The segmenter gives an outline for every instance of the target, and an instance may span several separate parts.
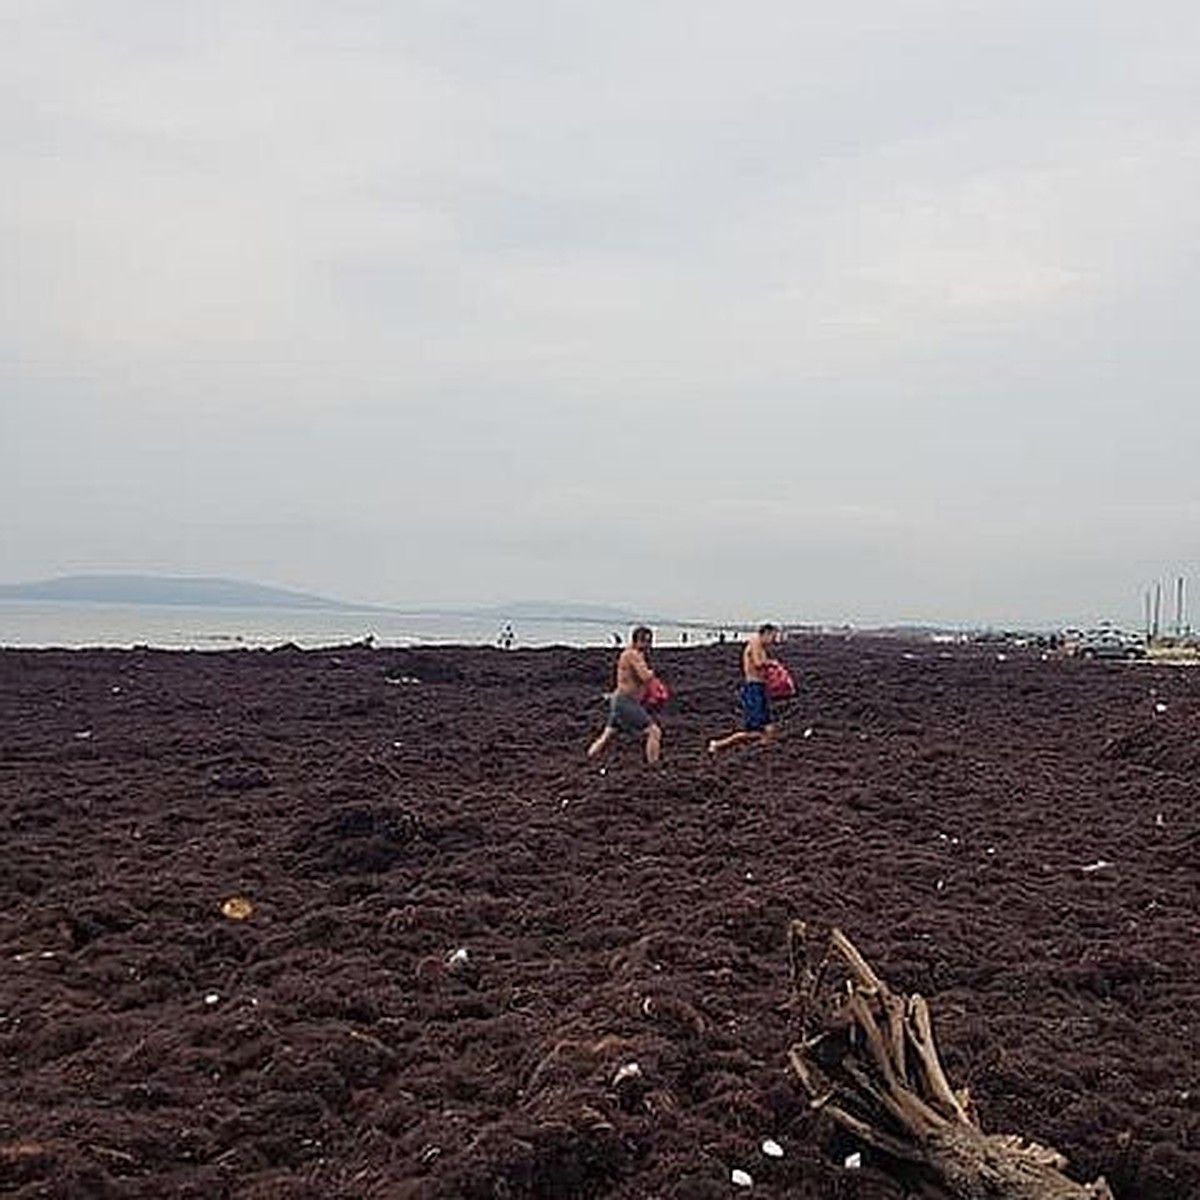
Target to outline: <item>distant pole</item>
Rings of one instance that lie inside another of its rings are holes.
[[[1162,595],[1162,585],[1161,581],[1156,581],[1155,585],[1153,607],[1152,635],[1152,640],[1157,640],[1159,636]]]
[[[1176,616],[1175,629],[1177,637],[1182,637],[1183,633],[1184,578],[1181,576],[1177,578],[1176,595]]]
[[[1151,613],[1151,592],[1149,588],[1145,588],[1143,594],[1143,606],[1144,628],[1145,635],[1148,640],[1152,638]]]

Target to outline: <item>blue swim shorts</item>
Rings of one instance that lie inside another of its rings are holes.
[[[765,683],[757,681],[746,681],[740,686],[739,696],[743,711],[744,728],[750,732],[760,732],[773,723],[771,710]]]

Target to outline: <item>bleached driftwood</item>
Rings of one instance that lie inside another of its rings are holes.
[[[936,1200],[1114,1200],[1104,1179],[1082,1185],[1062,1174],[1067,1160],[1058,1152],[1015,1136],[983,1133],[967,1091],[954,1091],[944,1073],[933,1038],[929,1008],[922,996],[896,994],[879,978],[844,933],[834,928],[815,968],[810,960],[806,926],[797,920],[789,928],[793,981],[801,1018],[801,1040],[791,1048],[789,1059],[813,1106],[865,1144],[891,1159],[913,1184]],[[838,959],[850,974],[831,1008],[821,993],[832,966]]]

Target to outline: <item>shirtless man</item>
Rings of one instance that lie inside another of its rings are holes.
[[[609,696],[609,714],[606,727],[588,748],[588,758],[594,758],[601,754],[618,733],[645,734],[645,756],[648,764],[656,764],[660,759],[662,729],[642,705],[641,700],[645,687],[654,676],[647,657],[653,639],[652,630],[642,625],[633,630],[630,645],[621,651],[616,666],[615,689]]]
[[[776,733],[766,686],[767,667],[772,661],[768,648],[775,642],[778,630],[773,624],[765,623],[747,640],[742,657],[743,681],[740,688],[739,695],[743,711],[743,729],[708,743],[708,752],[713,754],[732,746],[748,743],[768,743],[774,740]]]

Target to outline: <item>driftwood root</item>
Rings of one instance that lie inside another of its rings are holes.
[[[1012,1135],[984,1134],[968,1092],[953,1090],[942,1066],[934,1039],[929,1008],[922,996],[895,993],[873,970],[843,931],[832,929],[819,961],[813,964],[806,925],[797,921],[788,930],[795,1005],[800,1009],[801,1040],[790,1049],[789,1060],[812,1105],[841,1128],[892,1161],[929,1196],[953,1200],[1114,1200],[1104,1179],[1081,1184],[1065,1176],[1066,1159],[1059,1152]],[[849,975],[830,1006],[826,984],[832,974]]]

